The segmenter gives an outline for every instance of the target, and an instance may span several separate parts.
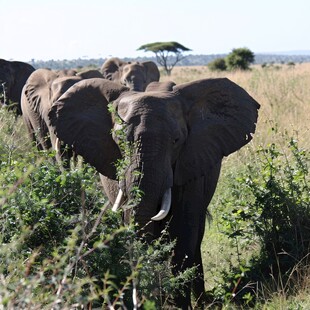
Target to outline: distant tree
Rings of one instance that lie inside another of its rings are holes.
[[[295,66],[295,62],[291,61],[290,61],[286,64],[290,67],[294,67]]]
[[[212,71],[223,71],[227,70],[227,67],[225,58],[217,58],[212,61],[208,63],[208,68]]]
[[[261,67],[263,68],[267,68],[268,65],[265,61],[262,65],[261,63]]]
[[[233,70],[238,69],[245,70],[249,69],[249,65],[254,62],[255,57],[253,52],[247,48],[235,48],[237,49],[233,49],[231,53],[227,55],[226,60],[227,66],[229,70]]]
[[[164,69],[168,76],[170,76],[172,70],[175,65],[180,61],[186,57],[182,55],[182,52],[189,51],[190,51],[190,49],[185,47],[182,45],[176,42],[153,42],[155,43],[151,43],[140,46],[137,50],[144,50],[145,52],[149,51],[155,53],[156,59],[158,63],[164,67]]]

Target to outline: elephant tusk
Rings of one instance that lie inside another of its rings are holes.
[[[121,200],[123,196],[123,192],[120,188],[116,199],[112,208],[112,211],[114,212],[118,211],[117,210],[120,206]]]
[[[55,150],[57,154],[60,150],[60,141],[58,137],[56,139],[55,146]]]
[[[169,212],[171,205],[171,188],[168,188],[164,194],[162,201],[161,209],[158,213],[158,214],[152,217],[151,220],[155,221],[159,221],[165,218]]]

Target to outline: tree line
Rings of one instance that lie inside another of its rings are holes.
[[[237,58],[241,55],[243,59],[249,57],[251,57],[245,60],[249,63],[258,64],[291,63],[297,63],[310,62],[310,55],[297,55],[263,54],[255,54],[246,48],[240,48],[232,49],[231,53],[223,54],[197,55],[190,54],[184,55],[183,52],[189,52],[192,50],[176,42],[173,41],[169,42],[157,42],[145,44],[136,49],[147,52],[151,52],[156,56],[135,57],[137,58],[127,57],[123,58],[124,62],[133,61],[154,61],[158,66],[162,66],[168,75],[170,74],[174,66],[201,66],[205,65],[212,66],[212,61],[217,65],[230,67],[233,63],[238,62]],[[107,58],[84,58],[56,60],[52,59],[47,61],[32,59],[27,62],[35,68],[65,69],[72,68],[100,68]],[[118,55],[113,56],[118,57]]]

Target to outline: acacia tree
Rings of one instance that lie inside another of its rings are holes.
[[[155,53],[157,62],[164,67],[164,69],[168,76],[170,76],[172,70],[175,65],[184,58],[186,57],[182,55],[182,52],[189,51],[190,51],[190,49],[186,47],[185,47],[177,42],[153,42],[155,43],[151,43],[140,46],[137,50],[144,50],[145,52],[150,51],[154,53]]]

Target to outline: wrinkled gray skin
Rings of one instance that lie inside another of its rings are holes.
[[[83,79],[94,78],[104,78],[100,71],[98,70],[93,69],[89,69],[89,70],[82,71],[77,73],[76,75],[82,77]]]
[[[20,104],[21,93],[22,89],[31,73],[36,70],[29,64],[24,62],[14,61],[8,61],[0,58],[0,106],[4,105],[7,106],[12,103],[16,103],[13,108],[17,116],[22,114]]]
[[[88,72],[84,75],[76,75],[76,70],[60,70],[54,71],[47,69],[38,69],[29,77],[23,89],[21,99],[21,106],[23,114],[23,119],[31,139],[35,142],[38,149],[43,150],[56,149],[56,141],[57,137],[55,136],[54,129],[50,127],[49,123],[48,114],[50,108],[53,102],[57,100],[61,95],[73,85],[86,77],[94,77],[98,76],[97,73]],[[72,150],[66,148],[66,151],[60,149],[60,153],[56,154],[56,158],[59,162],[64,159],[69,160],[72,156]]]
[[[127,140],[138,144],[125,175],[125,179],[120,184],[125,195],[130,198],[133,187],[138,185],[144,194],[141,200],[134,209],[134,217],[139,226],[138,233],[148,241],[159,236],[163,228],[169,223],[168,231],[172,240],[177,239],[173,257],[174,273],[192,266],[197,266],[197,276],[193,283],[184,284],[185,296],[176,293],[175,304],[184,310],[190,308],[190,295],[191,289],[202,305],[205,299],[204,279],[200,246],[204,235],[206,213],[217,184],[223,157],[236,151],[250,141],[255,130],[259,105],[245,90],[227,79],[205,79],[179,85],[158,83],[151,85],[149,92],[133,92],[110,81],[99,79],[91,79],[79,82],[69,89],[52,107],[49,117],[58,137],[72,147],[100,172],[106,185],[105,189],[111,202],[114,203],[117,191],[117,182],[114,162],[121,157],[121,151],[118,146],[119,141],[117,136],[111,134],[111,129],[124,128]],[[159,210],[163,196],[170,187],[172,191],[171,210],[165,219],[158,221],[150,220]],[[112,100],[117,115],[124,121],[122,125],[116,124],[107,107]],[[134,171],[141,171],[142,175],[137,175]]]
[[[101,70],[103,77],[107,79],[128,87],[130,90],[139,91],[145,91],[148,84],[155,81],[159,81],[160,75],[157,65],[153,61],[141,62],[125,62],[117,58],[110,58],[102,65]]]

